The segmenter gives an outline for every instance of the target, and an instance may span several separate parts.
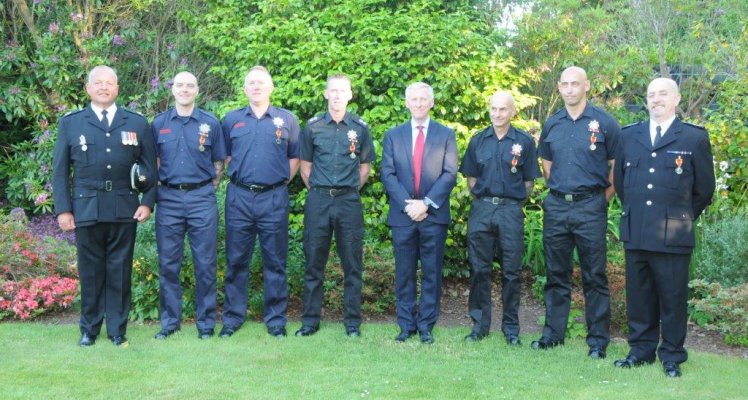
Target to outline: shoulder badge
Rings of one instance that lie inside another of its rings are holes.
[[[309,125],[310,124],[319,121],[322,117],[319,115],[317,115],[308,120]]]
[[[702,130],[706,131],[706,128],[704,126],[698,125],[691,123],[687,122],[683,122],[684,125],[686,125]]]
[[[639,121],[623,126],[622,129],[626,129],[629,128],[634,127],[642,123],[642,121]]]

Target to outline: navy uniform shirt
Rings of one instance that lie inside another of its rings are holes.
[[[169,110],[156,116],[152,124],[152,132],[157,148],[157,156],[160,160],[159,173],[159,181],[171,184],[193,184],[215,179],[215,169],[212,162],[223,161],[226,157],[226,148],[219,121],[211,114],[196,107],[190,116],[179,116],[175,108]]]
[[[360,184],[359,164],[372,163],[376,157],[371,136],[367,124],[356,115],[347,112],[340,123],[335,123],[328,111],[322,116],[314,117],[309,121],[302,134],[301,159],[313,163],[309,184],[313,187],[353,187],[358,188]]]
[[[227,154],[232,157],[228,167],[228,175],[245,184],[270,185],[276,184],[289,179],[290,173],[289,159],[299,158],[299,139],[300,129],[297,118],[289,111],[278,107],[270,106],[264,114],[259,116],[253,114],[252,108],[248,106],[228,113],[223,120],[222,127],[227,147]]]
[[[588,102],[583,112],[576,121],[572,119],[564,107],[547,120],[543,127],[539,143],[539,153],[540,157],[553,163],[547,185],[550,189],[565,193],[581,193],[603,189],[609,186],[609,174],[608,161],[614,159],[620,139],[621,126],[610,114]],[[593,132],[595,138],[594,151],[591,148]]]
[[[511,198],[521,201],[527,198],[526,181],[532,181],[541,176],[537,161],[535,142],[528,134],[511,126],[505,136],[500,140],[496,136],[494,128],[489,126],[472,137],[462,161],[460,171],[464,176],[477,178],[476,183],[470,192],[477,197],[504,197]],[[513,160],[516,160],[514,164],[516,172],[512,172]]]

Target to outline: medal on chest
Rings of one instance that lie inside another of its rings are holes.
[[[79,139],[79,143],[81,147],[81,150],[85,152],[86,150],[87,152],[87,147],[86,140],[84,135],[81,135]]]
[[[208,124],[204,123],[199,126],[199,136],[198,140],[199,144],[198,149],[201,153],[205,151],[205,143],[210,131],[210,127]]]
[[[520,144],[516,143],[512,145],[511,149],[511,153],[513,157],[511,162],[511,166],[512,165],[510,170],[512,174],[514,174],[518,172],[517,166],[518,162],[518,157],[521,157],[522,147]]]
[[[276,144],[281,144],[282,133],[281,128],[282,128],[284,124],[284,120],[283,119],[279,117],[275,117],[273,120],[273,124],[275,125],[276,129],[275,133],[276,137]]]
[[[125,131],[121,131],[121,140],[122,144],[127,146],[128,145],[137,146],[138,144],[137,136],[136,132]]]
[[[350,143],[349,146],[350,156],[351,160],[356,158],[355,150],[356,150],[357,137],[357,133],[353,130],[349,130],[347,133],[347,137]]]
[[[594,120],[589,123],[588,128],[589,133],[590,131],[590,143],[591,143],[589,147],[591,151],[595,151],[597,147],[596,143],[597,141],[597,136],[596,136],[599,132],[599,122],[596,120]]]
[[[683,173],[682,164],[683,164],[683,160],[681,156],[679,154],[675,160],[676,167],[675,172],[679,175]]]

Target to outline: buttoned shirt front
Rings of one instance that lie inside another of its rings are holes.
[[[301,159],[313,163],[309,182],[312,187],[320,186],[325,187],[352,187],[357,188],[361,185],[359,172],[361,164],[371,163],[376,157],[371,136],[367,124],[353,114],[347,112],[339,123],[333,120],[328,111],[322,117],[316,117],[309,121],[302,134]]]
[[[228,175],[246,184],[273,185],[289,179],[290,173],[289,159],[299,158],[299,141],[300,129],[297,118],[289,111],[278,107],[270,106],[264,114],[257,116],[249,106],[231,112],[225,116],[222,126],[227,148],[227,154],[232,157],[228,167]]]
[[[533,180],[541,176],[537,160],[535,141],[524,132],[511,126],[506,134],[499,140],[493,127],[489,126],[471,138],[461,164],[460,171],[464,176],[476,178],[476,183],[470,192],[477,197],[506,197],[521,201],[527,198],[527,191],[524,183]]]
[[[111,126],[111,123],[116,113],[117,109],[116,103],[114,103],[107,108],[106,107],[107,115],[108,125],[107,127]],[[100,121],[101,121],[103,117],[103,112],[102,114],[103,109],[91,103],[90,105],[92,109]]]
[[[195,107],[189,116],[179,116],[175,107],[155,117],[152,124],[152,132],[157,148],[157,156],[160,162],[159,170],[159,181],[171,184],[191,184],[203,182],[215,178],[215,171],[214,162],[224,160],[226,156],[226,149],[220,123],[212,114]]]
[[[541,133],[538,150],[540,157],[553,163],[547,183],[548,188],[564,193],[581,193],[604,189],[609,186],[609,160],[613,160],[620,140],[621,127],[611,115],[588,102],[583,112],[576,120],[572,119],[565,107],[547,120]]]

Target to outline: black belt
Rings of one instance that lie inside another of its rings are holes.
[[[551,194],[568,202],[574,202],[583,200],[591,198],[601,193],[601,190],[596,190],[575,194],[569,194],[550,189]]]
[[[312,187],[312,190],[323,193],[327,194],[332,197],[354,192],[358,191],[358,189],[354,187],[342,187],[320,186]]]
[[[185,191],[189,191],[197,189],[202,187],[212,182],[213,181],[209,179],[198,183],[191,183],[173,184],[163,181],[160,182],[160,185],[168,188],[180,190]]]
[[[494,205],[517,204],[521,203],[520,202],[520,201],[512,198],[502,197],[481,197],[480,200],[486,202],[490,203]]]
[[[267,191],[286,185],[286,181],[276,182],[278,183],[268,185],[250,184],[244,183],[240,181],[234,177],[230,177],[230,182],[240,188],[257,193],[267,192]]]
[[[124,189],[130,189],[130,182],[128,181],[97,180],[74,180],[73,186],[76,187],[93,190],[99,190],[108,191]]]

